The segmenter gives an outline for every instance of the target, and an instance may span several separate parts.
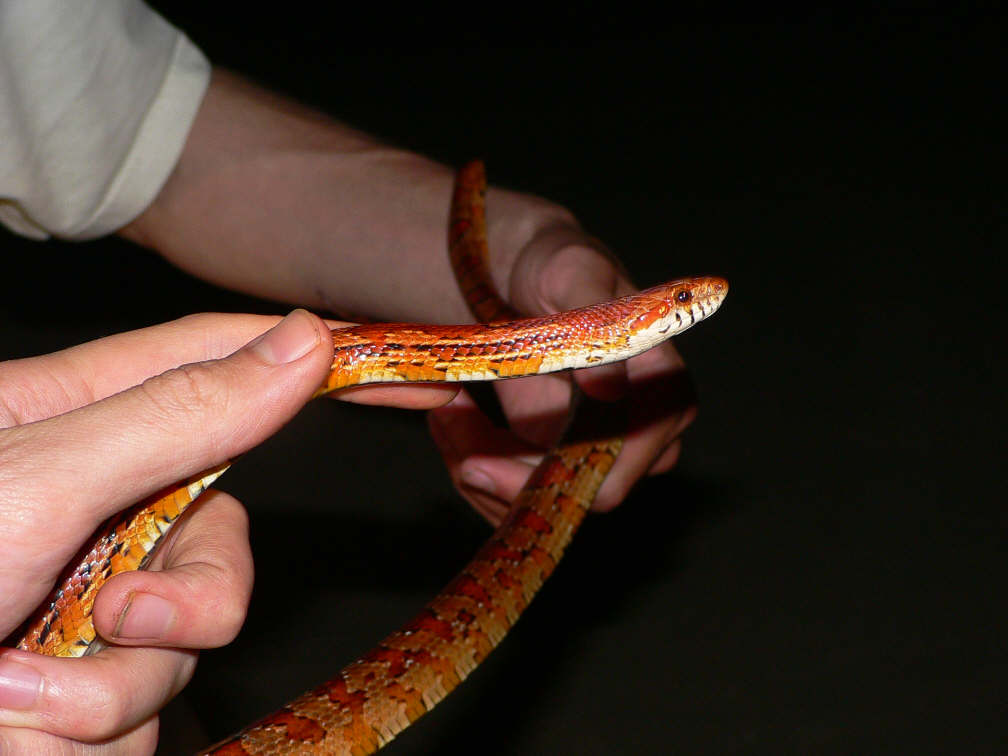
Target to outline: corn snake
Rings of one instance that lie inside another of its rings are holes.
[[[370,753],[384,745],[456,687],[502,639],[559,560],[621,449],[620,437],[563,444],[547,454],[512,507],[510,515],[468,565],[420,614],[335,678],[204,753]],[[728,291],[726,281],[712,277],[681,279],[622,299],[541,318],[502,321],[514,317],[488,285],[483,197],[485,186],[481,164],[471,164],[460,172],[453,198],[449,245],[460,286],[483,325],[368,324],[333,331],[335,355],[329,378],[315,395],[372,382],[483,381],[581,368],[624,359],[646,350],[714,313]],[[32,623],[18,647],[55,656],[88,656],[103,647],[89,618],[94,598],[103,583],[119,572],[143,568],[172,524],[229,465],[229,461],[167,490],[111,520],[86,554],[56,590],[47,608]]]

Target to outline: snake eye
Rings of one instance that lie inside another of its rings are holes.
[[[676,300],[680,303],[684,303],[689,302],[692,298],[692,293],[688,290],[680,290],[676,295]]]

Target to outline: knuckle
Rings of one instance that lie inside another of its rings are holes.
[[[96,400],[92,386],[81,377],[74,362],[59,353],[9,361],[0,363],[0,427],[8,427],[30,423],[52,417]]]
[[[228,390],[215,371],[208,364],[197,363],[178,367],[146,381],[140,386],[147,399],[163,417],[171,418],[180,415],[199,414],[220,408],[228,402]]]
[[[112,737],[123,729],[129,709],[125,693],[118,690],[105,679],[89,687],[87,704],[86,708],[76,708],[67,726],[77,740],[96,741]]]
[[[247,617],[248,606],[251,595],[251,584],[249,580],[245,579],[243,574],[233,570],[229,570],[222,574],[217,588],[220,598],[214,614],[208,618],[209,623],[216,628],[216,642],[222,645],[229,643],[235,639],[244,624]]]
[[[524,212],[510,217],[508,227],[516,242],[518,248],[524,247],[534,239],[558,229],[578,228],[579,224],[574,214],[567,208],[554,202],[538,196],[523,195]]]
[[[25,380],[16,371],[0,367],[0,426],[5,428],[24,424],[51,416],[67,409],[71,404],[66,391],[58,382],[43,380],[44,376],[32,375],[30,380]]]
[[[203,648],[224,645],[235,638],[245,621],[253,583],[253,565],[248,540],[248,516],[237,501],[219,493],[206,501],[206,508],[195,512],[186,529],[181,531],[165,563],[168,569],[162,575],[179,606],[182,619],[176,626],[177,634],[172,638],[188,648]]]
[[[247,617],[250,588],[241,577],[226,569],[216,569],[213,577],[206,576],[190,585],[191,595],[200,597],[199,601],[183,612],[189,616],[189,622],[185,623],[189,643],[182,644],[196,648],[218,647],[228,644],[236,638]]]
[[[229,575],[219,574],[210,586],[203,588],[204,600],[200,602],[201,608],[189,626],[197,630],[198,638],[193,638],[197,647],[217,647],[225,645],[233,641],[240,631],[247,617],[249,592]]]
[[[579,224],[575,215],[570,209],[551,200],[543,197],[526,195],[525,212],[514,222],[527,224],[528,229],[534,234],[557,228],[578,228]]]
[[[221,646],[231,643],[237,636],[245,622],[247,615],[247,602],[232,594],[221,604],[219,613],[214,619],[216,626],[216,635],[215,642]]]

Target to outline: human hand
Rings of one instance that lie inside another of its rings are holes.
[[[378,320],[452,323],[471,318],[451,273],[446,247],[446,224],[454,171],[417,155],[396,149],[217,69],[176,170],[152,205],[121,233],[128,238],[154,248],[180,266],[218,284],[272,298],[361,313]],[[492,187],[487,194],[488,241],[495,284],[517,310],[538,316],[630,293],[633,287],[600,242],[584,233],[572,215],[561,206],[527,194]],[[499,518],[565,420],[569,385],[566,378],[545,376],[495,383],[512,431],[495,429],[463,395],[431,417],[431,426],[453,478],[464,495],[493,522]],[[631,414],[624,449],[596,499],[595,509],[612,509],[640,477],[672,468],[680,451],[678,436],[695,415],[694,397],[682,362],[672,345],[664,345],[621,365],[577,372],[574,379],[591,395],[610,399],[626,394]]]
[[[0,636],[12,633],[45,597],[63,568],[103,519],[166,486],[242,453],[276,432],[305,402],[322,382],[332,359],[332,343],[324,323],[303,311],[296,311],[261,338],[241,346],[277,323],[277,318],[233,315],[202,315],[103,339],[46,356],[0,363]],[[238,502],[223,492],[210,492],[177,523],[148,571],[119,574],[100,591],[94,607],[95,630],[112,644],[97,655],[76,659],[56,659],[14,650],[0,651],[0,753],[152,753],[157,739],[157,711],[189,681],[196,663],[196,649],[220,646],[233,639],[243,622],[253,581],[245,514]],[[395,395],[358,390],[355,401],[427,408],[451,398],[453,389],[408,388]]]
[[[466,393],[461,394],[451,403],[429,413],[429,426],[458,490],[492,525],[500,522],[545,451],[557,441],[566,424],[572,379],[563,373],[494,383],[510,428],[497,428]],[[617,506],[641,477],[669,471],[675,464],[681,451],[680,435],[696,415],[695,395],[683,362],[671,341],[627,361],[573,373],[573,379],[589,397],[611,401],[623,399],[627,416],[623,450],[599,492],[592,508],[604,512]],[[508,269],[508,298],[515,309],[531,316],[544,315],[630,294],[637,290],[598,240],[586,235],[572,218],[553,207],[553,223],[546,223],[514,253],[507,254],[507,233],[495,245],[491,226],[491,250],[504,248],[501,258],[514,260]],[[510,192],[502,198],[505,213],[531,200]],[[494,196],[487,199],[489,221],[493,222]]]

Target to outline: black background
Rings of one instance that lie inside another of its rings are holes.
[[[871,18],[741,18],[730,24],[699,11],[673,26],[649,17],[518,16],[504,7],[495,18],[356,8],[352,14],[243,6],[239,15],[164,1],[155,4],[212,58],[373,133],[451,164],[483,156],[494,182],[561,201],[621,256],[642,286],[695,272],[724,274],[733,288],[720,314],[678,341],[700,390],[701,410],[676,473],[644,483],[618,512],[589,520],[564,564],[507,641],[459,692],[394,743],[388,753],[535,753],[994,752],[1005,743],[1005,519],[1002,479],[1004,398],[994,374],[1004,348],[1002,286],[993,266],[1004,248],[1004,27],[982,18],[942,18],[906,12]],[[319,402],[238,465],[221,483],[251,508],[258,581],[247,627],[234,646],[204,655],[192,685],[166,712],[162,753],[178,753],[222,735],[325,678],[409,615],[461,566],[488,530],[453,493],[419,416]],[[4,235],[5,283],[0,318],[2,356],[30,355],[202,310],[284,312],[288,307],[221,292],[120,241],[39,244]]]

